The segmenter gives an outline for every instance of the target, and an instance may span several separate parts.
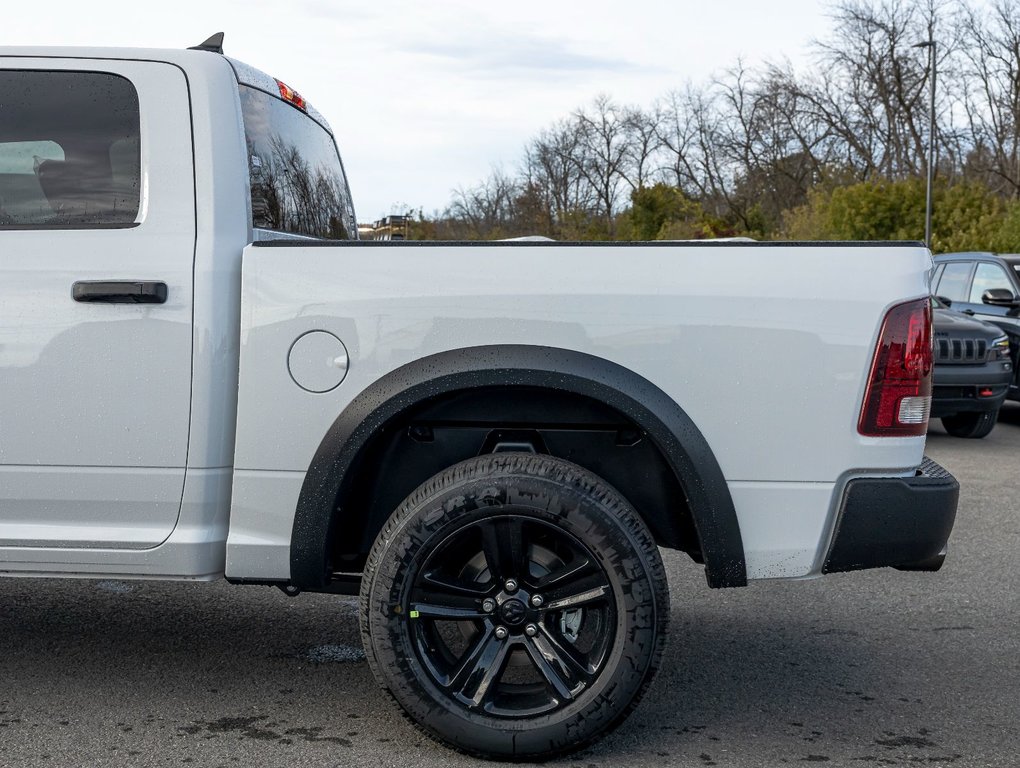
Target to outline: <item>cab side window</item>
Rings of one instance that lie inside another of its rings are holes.
[[[1,70],[0,75],[0,197],[0,229],[73,228],[101,228],[133,225],[138,214],[140,199],[140,122],[137,92],[128,79],[109,73],[65,71]]]
[[[991,289],[1004,289],[1013,292],[1013,287],[1006,273],[998,265],[987,263],[978,263],[969,297],[969,303],[981,304],[984,291]]]
[[[970,279],[973,262],[951,262],[946,264],[935,291],[935,295],[943,297],[955,302],[967,302]]]

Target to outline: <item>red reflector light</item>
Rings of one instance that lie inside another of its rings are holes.
[[[931,307],[928,299],[920,299],[892,307],[885,317],[875,352],[858,426],[859,433],[866,436],[883,437],[899,437],[925,435],[931,398],[933,356],[932,355]]]
[[[307,107],[305,99],[297,92],[281,81],[277,79],[276,82],[278,86],[281,98],[285,101],[304,111]]]
[[[985,397],[990,397],[994,395],[994,391],[989,388],[982,388],[979,392],[980,396]]]

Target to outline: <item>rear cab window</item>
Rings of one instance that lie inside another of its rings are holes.
[[[130,81],[119,75],[100,72],[57,70],[0,70],[0,177],[0,229],[110,228],[134,225],[138,216],[140,199],[140,122],[138,94]]]
[[[261,72],[229,58],[237,76],[249,166],[251,221],[256,240],[282,236],[298,236],[337,240],[357,240],[357,224],[348,184],[333,136],[325,120],[298,95],[286,86]]]

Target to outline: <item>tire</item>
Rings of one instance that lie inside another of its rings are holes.
[[[977,439],[986,437],[996,425],[999,409],[990,411],[961,413],[950,416],[943,416],[941,419],[943,426],[949,434],[956,437]]]
[[[563,460],[530,454],[498,453],[471,459],[441,472],[414,491],[391,516],[375,542],[367,562],[361,590],[361,630],[370,666],[377,680],[421,731],[462,752],[493,759],[540,760],[583,748],[619,725],[639,702],[661,659],[669,613],[665,571],[652,535],[628,503],[593,473]]]

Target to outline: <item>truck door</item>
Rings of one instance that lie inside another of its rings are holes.
[[[192,347],[192,278],[195,241],[194,166],[187,80],[178,67],[157,62],[0,57],[0,562],[14,556],[9,547],[20,547],[18,558],[48,558],[56,548],[151,548],[165,540],[175,526],[182,500],[188,444]]]

